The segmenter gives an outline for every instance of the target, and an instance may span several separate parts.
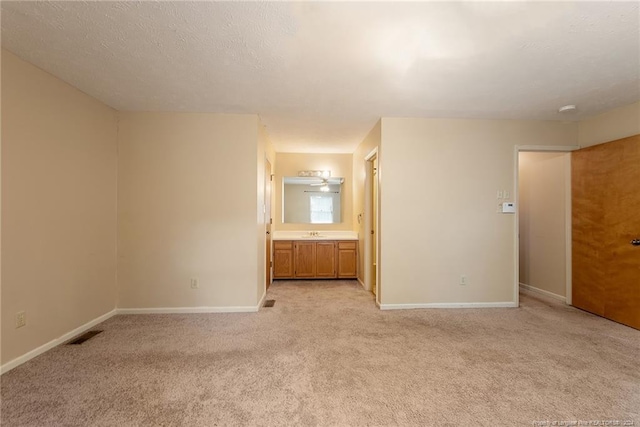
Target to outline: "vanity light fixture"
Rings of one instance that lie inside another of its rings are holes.
[[[305,171],[299,171],[298,174],[299,177],[311,177],[330,178],[331,176],[331,171],[327,170],[307,170]]]

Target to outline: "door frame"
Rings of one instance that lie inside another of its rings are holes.
[[[519,278],[519,233],[520,211],[519,188],[519,154],[522,152],[546,152],[569,153],[580,149],[580,146],[556,146],[534,145],[516,145],[514,153],[514,163],[515,167],[514,176],[515,187],[513,192],[516,205],[514,239],[515,266],[514,275],[515,279],[514,288],[514,301],[517,308],[519,305],[519,291],[520,285]],[[571,306],[572,302],[571,291],[572,293],[572,234],[571,189],[571,161],[570,156],[567,156],[567,162],[565,170],[565,235],[565,260],[566,264],[565,273],[565,283],[566,281],[565,296],[566,304]]]
[[[265,155],[264,180],[264,202],[263,206],[265,227],[265,256],[266,260],[265,279],[265,293],[273,281],[273,268],[272,264],[273,258],[273,237],[272,233],[273,229],[271,222],[273,210],[273,175],[272,164],[268,157]],[[267,204],[267,193],[269,194],[269,200]],[[267,206],[269,206],[269,211],[267,211]],[[267,237],[267,233],[269,233],[269,237]],[[266,191],[269,187],[269,192]]]
[[[377,180],[377,214],[376,234],[374,237],[376,240],[376,253],[375,259],[377,259],[376,268],[376,303],[379,307],[381,303],[380,296],[381,288],[380,271],[381,267],[380,262],[380,255],[381,251],[380,244],[380,224],[381,212],[380,208],[381,180],[381,165],[378,148],[378,146],[372,150],[364,157],[365,165],[365,183],[364,206],[364,259],[363,263],[364,267],[363,277],[366,290],[372,290],[372,281],[370,265],[372,264],[373,254],[371,249],[372,243],[371,231],[373,223],[373,212],[371,208],[373,204],[373,160],[377,158],[377,170],[375,176]]]

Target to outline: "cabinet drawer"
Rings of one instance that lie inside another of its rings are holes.
[[[293,248],[293,242],[291,241],[274,241],[274,249],[284,249],[284,250]]]
[[[341,241],[339,242],[338,243],[338,248],[341,249],[356,249],[357,242],[355,241]]]

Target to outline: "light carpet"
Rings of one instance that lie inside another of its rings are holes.
[[[1,426],[235,426],[277,426],[281,425],[326,426],[510,426],[559,421],[611,421],[640,423],[640,332],[567,306],[529,294],[522,294],[520,309],[448,309],[381,311],[376,308],[373,297],[354,281],[285,281],[272,284],[267,297],[276,300],[275,306],[256,313],[221,314],[119,315],[97,326],[105,332],[79,346],[59,346],[1,376]]]

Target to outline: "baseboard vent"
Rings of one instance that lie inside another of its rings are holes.
[[[275,303],[275,300],[266,300],[263,306],[264,307],[273,307]]]
[[[81,344],[99,334],[103,332],[102,330],[94,330],[92,331],[88,331],[77,337],[68,342],[67,341],[67,345],[77,345]]]

